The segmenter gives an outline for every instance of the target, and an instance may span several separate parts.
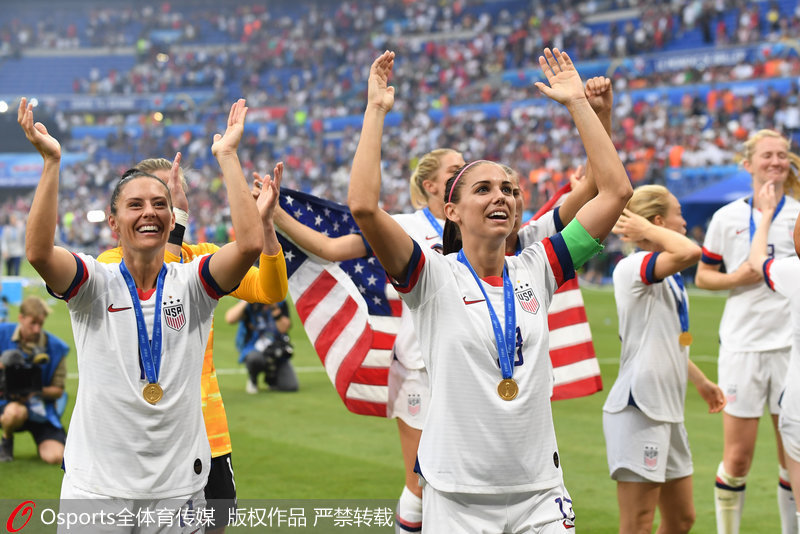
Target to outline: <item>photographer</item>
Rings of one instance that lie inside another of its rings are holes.
[[[48,463],[58,465],[62,464],[66,435],[56,409],[56,402],[64,393],[66,373],[65,357],[69,350],[68,345],[58,338],[43,331],[43,323],[51,310],[40,297],[31,296],[24,299],[20,306],[18,324],[10,323],[0,324],[0,363],[3,367],[2,376],[6,379],[0,394],[0,425],[2,429],[2,439],[0,443],[0,462],[13,461],[13,432],[29,431],[36,442],[40,458]]]
[[[249,376],[246,385],[246,392],[254,394],[258,392],[258,377],[263,371],[265,382],[271,390],[282,391],[298,391],[298,381],[290,360],[293,350],[288,333],[291,323],[288,307],[285,301],[270,305],[241,301],[227,311],[225,318],[230,325],[239,322],[236,344],[240,352],[239,361],[245,363]]]

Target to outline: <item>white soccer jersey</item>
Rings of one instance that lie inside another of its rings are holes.
[[[560,208],[556,208],[545,213],[537,219],[530,221],[521,227],[518,233],[517,249],[520,250],[536,242],[553,235],[563,230],[563,226],[558,214]]]
[[[770,288],[788,299],[791,313],[792,349],[785,385],[785,389],[780,402],[781,416],[796,422],[800,422],[800,260],[796,255],[791,257],[767,261],[764,266],[765,281]],[[789,323],[783,316],[772,317],[774,323]]]
[[[431,398],[418,452],[422,476],[438,491],[476,493],[537,491],[558,486],[563,482],[549,398],[553,377],[549,358],[547,309],[557,285],[574,275],[570,256],[562,237],[558,235],[527,248],[518,256],[505,259],[515,295],[517,349],[513,377],[519,385],[518,397],[510,401],[501,399],[496,389],[502,378],[494,333],[483,294],[466,266],[458,262],[456,253],[444,256],[415,244],[407,281],[396,282],[397,289],[412,311],[431,385]],[[488,279],[483,285],[502,324],[504,319],[502,281],[498,288]]]
[[[628,404],[631,396],[639,409],[652,420],[674,423],[683,421],[685,393],[688,375],[688,347],[682,347],[678,340],[681,330],[677,309],[676,296],[688,303],[688,295],[669,277],[663,280],[656,279],[653,272],[658,253],[641,251],[620,260],[613,273],[614,292],[619,320],[619,333],[621,340],[620,368],[618,376],[610,391],[603,410],[610,413],[622,411]]]
[[[65,448],[65,469],[78,489],[113,497],[137,499],[163,498],[191,494],[204,487],[207,481],[211,455],[201,409],[201,374],[205,347],[212,322],[212,313],[221,295],[207,268],[208,255],[188,264],[169,263],[163,289],[161,319],[163,346],[158,382],[163,389],[163,398],[155,405],[147,404],[141,392],[147,382],[140,367],[136,320],[129,291],[117,264],[101,264],[91,257],[77,254],[78,273],[72,287],[63,298],[67,301],[76,345],[79,385]],[[152,333],[156,296],[140,297],[150,337]]]
[[[419,342],[407,305],[403,301],[402,308],[401,323],[393,347],[393,354],[406,369],[420,369],[424,368]],[[442,239],[437,228],[433,226],[423,210],[418,210],[411,214],[400,214],[392,216],[403,228],[409,236],[422,246],[429,249],[442,244]],[[444,220],[436,219],[442,229],[444,226]]]
[[[788,321],[774,319],[788,314],[788,303],[783,296],[775,294],[762,284],[755,284],[732,289],[726,302],[719,330],[721,347],[733,352],[757,352],[788,348],[791,343],[791,328]],[[727,272],[732,273],[748,260],[751,240],[750,236],[751,222],[757,227],[761,219],[761,212],[751,208],[748,199],[740,199],[720,208],[713,216],[704,241],[702,262],[713,265],[723,263]],[[795,255],[792,234],[794,225],[800,211],[800,203],[786,195],[784,205],[773,221],[768,234],[770,256],[777,259]]]

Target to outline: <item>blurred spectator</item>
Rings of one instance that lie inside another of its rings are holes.
[[[296,374],[290,361],[294,350],[288,334],[291,324],[288,306],[285,301],[270,305],[240,301],[226,312],[225,319],[230,324],[239,324],[236,342],[240,354],[239,363],[245,362],[248,374],[245,391],[252,394],[258,393],[258,381],[260,374],[264,372],[264,381],[271,391],[297,391],[299,386]]]
[[[0,251],[5,259],[6,271],[6,276],[19,276],[22,258],[25,253],[25,223],[23,219],[19,217],[13,212],[7,216],[6,224],[2,228],[2,236],[0,236]]]

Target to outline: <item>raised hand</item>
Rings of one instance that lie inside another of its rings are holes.
[[[644,235],[646,231],[653,224],[645,218],[625,208],[620,216],[617,222],[613,227],[612,232],[619,235],[624,242],[637,242],[645,239]]]
[[[613,93],[612,84],[609,78],[601,76],[591,78],[587,80],[584,89],[585,95],[596,114],[606,113],[610,113],[613,105]]]
[[[392,71],[395,56],[394,52],[386,51],[374,61],[370,68],[368,83],[368,106],[374,106],[386,113],[392,109],[394,102],[394,98],[395,88],[387,84]]]
[[[216,157],[227,154],[235,153],[242,138],[244,129],[244,122],[248,109],[245,105],[245,99],[240,99],[232,105],[228,118],[226,131],[223,135],[217,134],[214,135],[214,141],[211,148],[212,154]]]
[[[767,181],[760,189],[758,192],[758,205],[762,214],[767,214],[771,215],[776,210],[779,199],[777,197],[775,185],[773,181]]]
[[[182,158],[181,152],[177,152],[172,163],[167,184],[169,189],[173,204],[173,207],[180,209],[186,212],[189,210],[188,201],[183,185],[183,181],[181,177],[180,166]]]
[[[255,172],[253,173],[254,179],[253,191],[258,190],[258,195],[254,194],[259,212],[263,221],[267,220],[271,221],[277,208],[280,195],[280,187],[284,166],[283,162],[278,162],[273,170],[273,175],[272,179],[268,173],[262,176]]]
[[[34,123],[33,109],[33,105],[27,102],[27,99],[23,97],[20,102],[18,110],[18,122],[22,128],[27,138],[42,156],[44,160],[60,160],[61,156],[61,147],[59,142],[48,133],[47,129],[42,123],[38,122]]]
[[[586,178],[585,170],[583,165],[579,165],[568,177],[572,191],[574,191]]]
[[[554,49],[545,48],[544,55],[539,57],[539,63],[547,80],[548,84],[541,82],[535,82],[535,86],[544,94],[550,98],[564,105],[587,98],[579,75],[567,53]]]

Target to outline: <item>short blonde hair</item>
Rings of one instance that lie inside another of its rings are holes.
[[[428,205],[428,194],[423,185],[424,181],[433,179],[441,164],[441,158],[450,153],[459,153],[456,150],[447,148],[437,148],[427,153],[421,157],[410,178],[410,197],[412,205],[416,209],[422,209]]]
[[[789,195],[800,200],[800,180],[798,177],[798,169],[800,169],[800,156],[790,151],[790,141],[777,131],[768,129],[763,129],[756,132],[750,136],[743,146],[743,151],[737,155],[737,162],[750,161],[755,153],[758,142],[766,138],[780,139],[784,142],[788,154],[788,158],[790,163],[789,174],[785,183],[784,188]]]
[[[32,317],[40,319],[45,319],[50,314],[51,310],[47,305],[43,299],[37,296],[27,296],[22,302],[18,313],[27,317]]]
[[[652,222],[656,215],[660,215],[666,218],[669,207],[669,198],[671,193],[666,187],[659,185],[643,185],[634,189],[632,197],[628,201],[626,208]]]

